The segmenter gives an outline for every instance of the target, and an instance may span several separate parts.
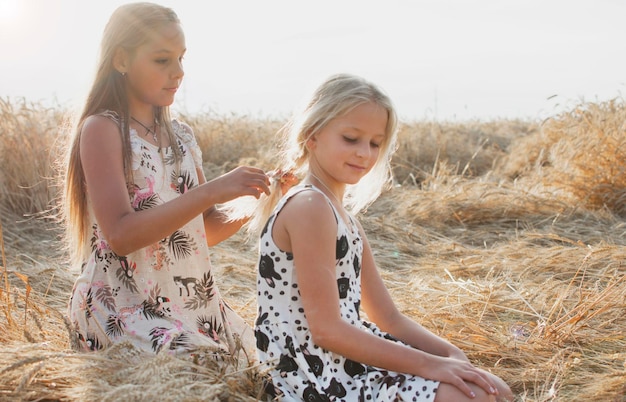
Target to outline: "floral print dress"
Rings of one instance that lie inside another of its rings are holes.
[[[103,235],[91,209],[89,208],[90,226],[89,239],[91,253],[82,265],[81,273],[75,282],[68,307],[68,315],[76,334],[78,346],[86,350],[96,350],[121,341],[129,341],[138,348],[154,352],[183,352],[199,346],[206,346],[223,356],[231,356],[240,346],[254,348],[252,330],[222,299],[211,270],[211,265],[202,214],[198,216],[170,235],[151,245],[124,256],[118,255],[112,251]],[[154,207],[177,197],[199,184],[196,168],[201,168],[202,161],[201,152],[191,131],[174,119],[172,125],[182,156],[182,163],[175,163],[171,147],[159,148],[141,138],[134,129],[130,130],[134,190],[129,201],[136,211]],[[116,115],[104,114],[117,121]]]
[[[257,281],[258,312],[255,327],[257,354],[261,363],[267,365],[274,389],[281,401],[433,401],[439,382],[411,375],[402,374],[362,364],[317,346],[313,342],[300,296],[298,282],[292,254],[279,250],[272,238],[273,225],[277,215],[288,200],[300,191],[322,191],[310,185],[303,185],[292,188],[279,203],[261,233]],[[374,324],[361,319],[359,311],[361,298],[360,274],[363,243],[353,218],[346,224],[327,197],[338,224],[336,250],[336,271],[337,289],[340,299],[340,312],[343,319],[362,330],[396,342],[401,342],[383,332]]]

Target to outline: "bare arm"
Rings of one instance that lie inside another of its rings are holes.
[[[211,207],[203,212],[203,216],[207,243],[209,246],[213,246],[225,240],[233,235],[242,227],[246,220],[230,221],[227,218],[224,213],[213,207]],[[200,185],[206,183],[206,179],[202,170],[198,168],[197,171]]]
[[[245,195],[259,196],[260,191],[269,192],[267,177],[261,169],[240,167],[211,181],[194,188],[173,200],[153,208],[136,212],[130,205],[124,176],[122,154],[122,144],[119,130],[114,122],[102,116],[92,116],[86,120],[81,133],[80,153],[86,180],[87,191],[102,232],[112,248],[118,255],[126,255],[138,249],[149,245],[169,235],[197,216],[215,205]]]
[[[380,276],[374,260],[372,251],[366,236],[360,224],[359,229],[363,240],[364,246],[362,261],[362,301],[361,306],[371,320],[376,323],[379,328],[413,347],[438,356],[455,358],[469,361],[463,352],[459,348],[428,330],[416,322],[404,315],[398,310]]]
[[[335,252],[337,225],[331,209],[322,195],[314,192],[304,192],[294,196],[285,206],[277,218],[273,232],[279,236],[283,233],[287,234],[289,241],[285,243],[292,250],[304,309],[315,344],[321,347],[362,363],[398,372],[415,375],[452,384],[469,396],[472,391],[465,381],[473,382],[482,387],[488,392],[492,386],[484,375],[468,362],[444,357],[385,339],[351,325],[340,317],[339,300],[335,272]],[[383,314],[396,311],[371,259],[362,265],[362,282],[375,281],[372,285],[366,284],[368,294],[377,290],[384,290],[384,295],[380,298],[369,296],[369,312],[379,319]],[[400,334],[423,345],[430,342],[421,340],[418,334],[409,334],[409,328],[416,329],[405,322],[401,327]],[[372,307],[377,300],[383,303],[380,309]],[[395,328],[391,320],[386,320],[384,326]]]

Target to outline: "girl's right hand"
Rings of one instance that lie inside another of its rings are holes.
[[[269,195],[270,191],[269,185],[270,185],[269,179],[263,170],[254,167],[244,166],[240,166],[226,173],[211,181],[214,185],[218,185],[221,190],[218,196],[216,193],[217,203],[224,203],[243,196],[252,196],[258,199],[262,193]]]
[[[492,383],[486,372],[477,368],[467,361],[445,357],[437,357],[437,360],[432,366],[434,370],[428,378],[453,385],[470,398],[476,397],[467,382],[475,384],[481,388],[488,394],[497,395],[497,390],[496,385]]]

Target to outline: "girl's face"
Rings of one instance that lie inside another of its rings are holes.
[[[310,153],[310,164],[313,173],[318,175],[322,174],[327,180],[333,180],[337,184],[355,184],[372,169],[378,159],[381,144],[385,141],[388,116],[387,110],[376,103],[370,102],[359,105],[348,113],[332,120],[321,130],[307,142]]]
[[[172,104],[176,93],[182,81],[184,74],[182,62],[186,49],[184,34],[179,24],[171,23],[158,32],[154,39],[137,48],[133,57],[127,60],[128,64],[126,81],[130,105],[146,104],[153,106],[168,106]]]

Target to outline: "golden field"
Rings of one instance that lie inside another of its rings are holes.
[[[380,197],[360,218],[372,244],[381,273],[400,309],[429,329],[462,347],[474,363],[499,375],[509,383],[520,401],[626,401],[626,104],[618,99],[603,103],[582,103],[543,121],[506,120],[455,122],[418,121],[401,123],[399,148],[393,162],[396,185]],[[255,366],[228,371],[166,355],[146,355],[123,345],[90,355],[72,351],[63,316],[75,273],[69,270],[57,218],[58,170],[72,118],[68,110],[0,98],[0,308],[0,400],[116,401],[185,400],[253,401],[260,398],[261,386]],[[206,176],[212,178],[243,162],[272,170],[272,145],[283,120],[207,113],[178,116],[193,127],[203,150]],[[224,297],[252,324],[255,312],[255,245],[240,234],[213,248],[213,263]]]

